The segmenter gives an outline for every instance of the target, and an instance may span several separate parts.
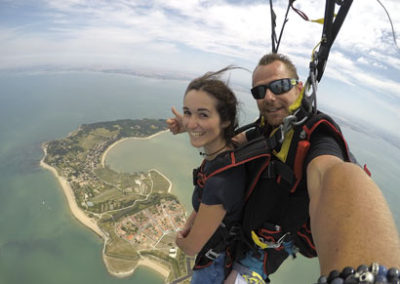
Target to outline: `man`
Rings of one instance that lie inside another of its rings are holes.
[[[305,169],[296,188],[296,194],[303,190],[309,201],[298,212],[306,211],[312,234],[312,240],[319,258],[321,274],[327,275],[333,270],[341,270],[346,267],[351,266],[356,268],[361,264],[377,263],[387,267],[400,267],[400,242],[394,220],[387,204],[379,188],[365,172],[357,164],[349,162],[349,156],[338,135],[332,135],[337,130],[334,126],[330,130],[331,121],[324,118],[328,127],[316,127],[309,140],[310,145],[303,163]],[[253,73],[252,86],[252,93],[256,100],[260,112],[261,124],[258,128],[257,135],[261,133],[267,138],[277,132],[276,128],[281,126],[285,118],[294,114],[301,106],[303,84],[299,82],[296,69],[288,58],[279,54],[266,54],[260,61]],[[178,133],[182,130],[180,124],[181,115],[174,109],[175,118],[167,120],[172,133]],[[238,141],[253,139],[254,131],[238,137]],[[316,115],[311,111],[305,119],[310,120]],[[297,219],[295,210],[291,216],[285,216],[285,220],[290,218]],[[275,154],[273,159],[277,160],[282,158]],[[256,210],[254,205],[245,210]],[[283,144],[289,139],[286,134]],[[293,143],[288,142],[290,150]],[[280,216],[275,220],[281,220]],[[265,216],[267,222],[269,217]]]

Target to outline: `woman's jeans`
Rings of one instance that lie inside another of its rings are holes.
[[[191,284],[219,284],[223,283],[224,279],[224,269],[225,253],[221,253],[214,261],[211,265],[202,269],[196,270],[194,270],[192,275]]]

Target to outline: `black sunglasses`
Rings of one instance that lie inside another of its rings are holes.
[[[266,85],[258,85],[251,89],[252,94],[255,99],[262,99],[265,97],[267,89],[270,89],[272,93],[276,95],[280,95],[287,92],[293,88],[293,86],[297,85],[299,80],[287,78],[283,78],[285,79],[280,79],[273,81]]]

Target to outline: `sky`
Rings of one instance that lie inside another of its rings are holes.
[[[97,70],[121,69],[146,72],[156,72],[195,76],[233,64],[253,70],[258,60],[262,55],[271,51],[271,30],[269,0],[66,0],[0,0],[0,72],[14,72],[24,70],[82,69]],[[318,106],[357,119],[363,120],[397,135],[400,116],[400,40],[394,41],[390,21],[378,0],[355,0],[332,48],[324,75],[318,87]],[[322,25],[305,21],[291,9],[278,51],[289,56],[297,66],[302,80],[306,80],[312,50],[321,39]],[[293,5],[307,14],[310,19],[322,18],[324,14],[325,0],[296,0]],[[400,0],[380,0],[390,14],[396,36],[400,38]],[[274,7],[277,18],[277,33],[279,33],[288,1],[274,0]],[[231,76],[247,88],[251,86],[251,72],[238,72]]]

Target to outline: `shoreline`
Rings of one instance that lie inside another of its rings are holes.
[[[168,191],[168,193],[170,193],[172,189],[172,183],[170,179],[161,172],[158,170],[154,168],[153,168],[149,170],[149,172],[152,171],[154,171],[161,175],[162,177],[166,179],[169,184]]]
[[[167,267],[156,261],[149,258],[142,257],[134,267],[134,268],[128,271],[122,272],[118,272],[112,271],[108,268],[107,264],[107,260],[103,257],[104,262],[106,263],[107,269],[110,273],[112,275],[118,278],[125,278],[130,276],[134,274],[136,270],[137,269],[141,266],[149,268],[159,274],[165,280],[167,279],[170,273],[170,269]]]
[[[156,271],[159,274],[165,279],[167,279],[170,273],[170,272],[169,268],[168,268],[156,261],[148,258],[144,258],[140,260],[133,271],[134,272],[140,266],[144,266]]]
[[[145,137],[128,137],[122,138],[118,140],[113,143],[106,149],[102,155],[100,164],[101,162],[102,167],[105,167],[105,159],[109,151],[116,146],[121,143],[128,140],[146,140],[151,139],[166,132],[169,132],[169,130],[167,129],[158,132],[152,135]]]
[[[103,232],[98,226],[96,221],[86,215],[83,210],[79,208],[76,202],[75,197],[73,191],[68,182],[64,177],[60,176],[55,168],[45,163],[44,160],[47,154],[47,148],[45,144],[43,144],[42,147],[44,154],[43,158],[40,161],[40,166],[50,171],[56,178],[61,186],[62,189],[67,200],[68,206],[73,215],[79,222],[93,231],[99,236],[105,240],[107,240],[107,238]]]
[[[92,218],[88,217],[82,209],[78,207],[73,191],[67,180],[65,178],[58,174],[57,170],[43,161],[47,155],[47,144],[43,142],[42,148],[44,155],[40,162],[41,167],[50,171],[57,180],[61,187],[71,212],[74,218],[83,225],[87,227],[104,240],[102,255],[102,258],[108,272],[115,277],[122,278],[131,276],[139,266],[146,266],[155,271],[167,279],[170,273],[170,269],[159,263],[157,261],[142,257],[132,270],[124,272],[117,272],[110,269],[107,261],[107,257],[105,253],[105,249],[108,239],[107,235],[101,230],[97,223],[97,221]],[[101,160],[101,165],[105,168],[105,158],[111,148],[126,140],[131,139],[147,140],[169,131],[170,130],[162,130],[150,136],[144,137],[127,137],[116,141],[107,148],[102,155]],[[169,184],[168,193],[170,193],[172,186],[172,181],[157,169],[150,169],[155,171],[165,178]]]

